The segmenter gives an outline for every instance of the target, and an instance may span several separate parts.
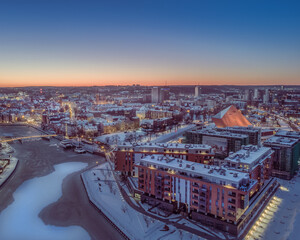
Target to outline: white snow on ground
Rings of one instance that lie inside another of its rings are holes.
[[[13,172],[15,169],[17,165],[18,161],[19,160],[13,157],[11,158],[10,159],[10,163],[7,167],[6,166],[4,170],[0,175],[0,186],[6,181]]]
[[[289,131],[293,131],[293,130],[289,125],[289,124],[281,119],[278,119],[278,123],[279,123],[281,129],[284,130]]]
[[[137,138],[138,141],[143,141],[145,137],[146,133],[142,131],[137,131],[135,132],[130,131],[126,132],[121,132],[108,134],[97,137],[96,140],[104,143],[111,144],[120,144],[121,142],[128,141],[132,138],[132,139]]]
[[[50,225],[45,225],[38,216],[41,210],[48,205],[58,200],[62,193],[62,183],[64,178],[71,173],[79,170],[87,166],[85,163],[72,162],[54,165],[55,171],[45,177],[34,178],[24,182],[13,194],[14,202],[0,213],[0,239],[7,240],[15,240],[19,239],[26,240],[54,240],[64,240],[68,239],[77,240],[91,239],[89,235],[83,228],[77,226],[63,227],[58,227]]]
[[[89,197],[92,202],[115,224],[131,239],[181,239],[172,236],[182,235],[182,239],[201,239],[197,236],[195,236],[185,231],[180,231],[169,225],[169,231],[162,231],[165,224],[160,221],[147,216],[131,208],[123,198],[116,183],[109,164],[105,163],[103,164],[83,173],[82,174],[82,178],[86,188]]]
[[[297,226],[300,226],[300,176],[299,174],[289,181],[279,179],[281,186],[277,191],[267,206],[252,227],[245,238],[246,239],[257,239],[270,240],[299,239],[300,233],[300,228]]]
[[[212,235],[212,233],[222,239],[226,239],[225,238],[224,234],[223,234],[217,230],[213,230],[213,231],[208,227],[198,222],[192,220],[182,219],[177,223],[183,223],[187,226],[203,232],[206,232],[207,234]]]
[[[13,172],[15,169],[17,165],[18,161],[18,159],[14,157],[11,157],[10,159],[10,163],[9,165],[5,167],[4,171],[0,174],[0,186],[6,181]],[[7,155],[13,152],[14,151],[12,147],[8,144],[6,143],[2,143],[3,145],[1,151],[1,155]]]
[[[187,131],[192,129],[197,125],[192,124],[181,128],[176,131],[172,131],[171,133],[164,134],[159,137],[156,137],[158,138],[152,140],[152,142],[156,142],[161,143],[167,142],[182,135],[183,134]]]

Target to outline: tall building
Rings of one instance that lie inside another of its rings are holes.
[[[213,115],[212,119],[216,126],[217,127],[221,128],[226,127],[241,126],[246,127],[252,125],[235,106],[232,105],[227,108],[223,110],[214,116]]]
[[[256,87],[256,89],[254,89],[254,99],[257,100],[259,99],[259,91]]]
[[[200,86],[196,86],[195,89],[195,97],[199,97],[201,94],[201,87]]]
[[[295,175],[299,168],[298,167],[299,155],[300,149],[300,143],[298,139],[294,138],[283,137],[277,136],[273,136],[265,141],[263,145],[269,147],[271,147],[274,152],[273,170],[272,172],[273,176],[285,179],[290,179]]]
[[[162,88],[160,91],[160,102],[162,102],[166,100],[169,100],[169,93],[170,89],[168,88]]]
[[[300,132],[292,131],[291,131],[280,130],[276,132],[275,136],[290,138],[298,139],[298,142],[300,142]],[[299,148],[299,162],[300,160],[300,146]]]
[[[265,185],[263,191],[257,191],[259,183],[257,179],[250,179],[251,172],[245,172],[235,169],[231,169],[224,167],[217,167],[188,161],[168,156],[158,155],[147,155],[140,159],[136,164],[138,175],[138,188],[141,193],[141,201],[161,208],[170,211],[181,211],[185,212],[193,219],[203,223],[231,233],[237,235],[246,227],[248,222],[255,218],[260,205],[273,194],[278,185],[275,179],[271,179]]]
[[[245,101],[249,101],[250,97],[250,94],[249,89],[246,89],[244,95],[244,99]]]
[[[152,103],[159,103],[161,99],[160,98],[160,94],[161,96],[160,92],[160,88],[158,87],[154,87],[153,86],[151,95]]]
[[[230,152],[235,152],[241,149],[243,145],[249,145],[249,139],[247,135],[228,132],[222,131],[217,131],[213,129],[202,129],[200,130],[195,130],[189,131],[185,133],[186,142],[193,144],[204,144],[208,145],[212,147],[215,153],[216,157],[223,159],[228,156]]]
[[[222,164],[226,166],[231,169],[232,168],[244,172],[249,173],[250,178],[258,180],[257,190],[263,186],[266,180],[270,179],[272,175],[272,167],[274,156],[274,152],[271,148],[267,147],[262,147],[251,145],[246,145],[248,146],[243,146],[243,148],[235,153],[231,154],[226,158],[224,160]]]
[[[263,103],[269,103],[270,98],[269,100],[270,97],[269,94],[269,89],[265,89],[265,93],[263,97]]]
[[[150,154],[156,155],[157,154],[161,154],[176,157],[185,160],[193,162],[197,162],[207,164],[213,164],[214,158],[214,154],[211,147],[207,145],[197,144],[177,144],[173,143],[169,144],[157,143],[150,143],[132,144],[128,142],[122,144],[118,146],[115,152],[115,171],[121,171],[124,175],[137,175],[134,166],[135,162],[140,160],[143,157]]]

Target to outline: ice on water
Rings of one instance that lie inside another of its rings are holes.
[[[68,239],[77,240],[91,239],[88,234],[83,228],[77,226],[63,227],[58,227],[49,225],[45,225],[38,215],[43,208],[59,199],[62,194],[62,183],[64,178],[71,173],[80,170],[88,165],[84,163],[70,163],[64,163],[55,166],[55,171],[47,176],[32,179],[25,182],[17,189],[13,195],[14,199],[13,203],[0,213],[0,227],[1,239],[10,240],[20,240],[18,239],[27,240],[64,240]]]

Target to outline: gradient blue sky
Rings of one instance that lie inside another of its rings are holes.
[[[159,85],[166,84],[221,84],[300,84],[300,1],[265,1],[259,0],[221,1],[177,1],[173,0],[145,1],[108,0],[104,1],[59,1],[51,0],[27,1],[1,0],[0,5],[0,86],[59,85],[89,85],[128,84]]]

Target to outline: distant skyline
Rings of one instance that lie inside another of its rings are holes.
[[[300,1],[215,1],[178,1],[174,0],[146,1],[88,1],[68,0],[64,1],[52,0],[35,1],[31,0],[0,1],[0,87],[43,86],[75,86],[130,85],[134,84],[149,85],[300,85]]]

